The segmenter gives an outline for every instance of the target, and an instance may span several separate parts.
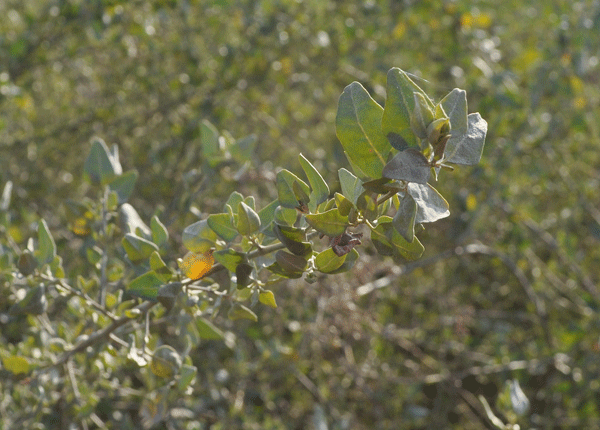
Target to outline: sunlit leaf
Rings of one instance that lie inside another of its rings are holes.
[[[336,133],[357,176],[363,179],[371,179],[380,177],[391,147],[381,129],[381,123],[383,112],[383,108],[373,100],[369,94],[360,83],[354,82],[345,88],[339,99],[336,120]]]
[[[468,115],[468,130],[465,134],[459,135],[453,135],[447,143],[445,151],[445,162],[466,165],[475,165],[480,161],[484,146],[487,129],[487,122],[481,118],[479,113],[473,113]]]
[[[276,308],[277,306],[274,293],[272,291],[268,290],[264,290],[259,293],[259,301],[263,304],[264,304],[273,308]]]
[[[317,214],[309,214],[305,216],[308,224],[316,230],[328,236],[336,236],[342,234],[349,224],[347,216],[343,216],[337,207],[326,212]]]
[[[204,253],[214,246],[217,236],[215,232],[210,227],[207,220],[201,220],[186,227],[182,233],[182,240],[185,247],[190,251],[196,253]]]
[[[134,279],[127,287],[127,292],[134,296],[149,300],[155,300],[159,289],[164,283],[154,271],[150,271]]]
[[[254,233],[258,231],[260,227],[260,219],[258,214],[249,206],[243,202],[238,203],[237,212],[238,216],[237,229],[241,235],[246,236]]]
[[[243,262],[247,261],[247,257],[245,253],[239,252],[232,249],[227,249],[223,250],[217,251],[213,254],[216,261],[223,265],[228,271],[235,273],[237,266]]]
[[[346,259],[346,255],[340,256],[336,255],[334,251],[330,248],[327,249],[319,253],[315,258],[315,267],[320,271],[324,273],[329,273],[341,267]]]
[[[30,369],[30,365],[28,360],[24,357],[20,356],[8,356],[2,358],[2,364],[4,369],[14,374],[15,375],[24,374],[28,373]]]
[[[155,214],[151,220],[151,224],[150,226],[152,234],[152,239],[154,243],[160,247],[166,246],[168,243],[169,235],[168,231],[164,225]]]
[[[414,233],[415,221],[417,214],[417,204],[414,198],[407,192],[400,201],[400,205],[393,219],[392,223],[394,227],[402,236],[407,242],[411,243],[414,238]]]
[[[203,317],[197,317],[195,320],[197,329],[199,334],[200,338],[208,340],[218,340],[223,339],[224,336],[222,331],[218,328],[209,320]]]
[[[130,233],[127,233],[123,238],[121,242],[123,247],[126,252],[128,257],[132,262],[137,263],[149,258],[153,251],[158,251],[158,246],[152,242]]]
[[[41,265],[49,263],[53,261],[56,255],[56,245],[45,220],[43,219],[38,221],[38,248],[36,254],[37,261]]]
[[[293,189],[293,183],[297,182],[303,190],[304,194],[308,196],[310,193],[310,189],[308,185],[294,174],[287,170],[283,169],[277,173],[276,180],[279,202],[283,207],[292,209],[298,207],[298,199]]]
[[[92,139],[90,152],[84,163],[84,177],[90,182],[95,184],[106,183],[123,172],[118,160],[118,153],[110,152],[106,144],[102,139],[96,137]],[[117,156],[115,159],[115,153]]]

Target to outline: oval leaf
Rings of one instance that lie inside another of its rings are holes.
[[[237,209],[238,215],[237,229],[240,234],[244,236],[247,236],[254,233],[258,231],[260,227],[260,219],[257,213],[249,206],[245,202],[240,202]]]
[[[343,233],[346,229],[348,225],[348,217],[341,214],[338,208],[335,208],[325,212],[317,214],[309,214],[305,216],[308,224],[316,230],[328,236],[337,236]]]
[[[330,273],[336,270],[342,266],[346,259],[347,254],[340,256],[336,255],[334,251],[330,248],[329,248],[316,255],[315,259],[315,267],[320,271],[324,273]]]
[[[182,240],[184,245],[190,252],[201,253],[207,252],[210,248],[214,246],[217,236],[215,232],[210,227],[207,220],[201,220],[186,227],[182,234]]]

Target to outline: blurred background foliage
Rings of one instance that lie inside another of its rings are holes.
[[[96,357],[89,371],[79,372],[87,357],[78,357],[71,370],[76,386],[53,373],[33,384],[1,369],[0,428],[60,428],[363,429],[496,428],[500,422],[530,428],[592,428],[600,426],[599,310],[600,224],[600,3],[596,1],[437,1],[229,0],[81,1],[5,0],[0,5],[0,182],[13,184],[11,206],[2,209],[6,224],[2,245],[9,239],[23,249],[41,216],[48,222],[69,277],[98,275],[82,272],[82,244],[68,227],[67,199],[97,198],[81,176],[91,136],[118,145],[124,170],[136,168],[141,177],[130,201],[146,222],[157,213],[172,233],[170,263],[181,255],[180,231],[198,218],[219,211],[232,190],[257,197],[259,207],[275,198],[274,175],[280,166],[299,173],[298,152],[312,161],[335,191],[337,168],[348,167],[334,130],[337,99],[346,85],[357,79],[383,104],[387,69],[395,66],[428,80],[416,80],[427,92],[441,97],[455,87],[467,89],[470,113],[479,111],[490,125],[481,165],[443,173],[435,187],[449,200],[452,216],[427,228],[419,237],[426,249],[423,259],[409,265],[380,258],[367,246],[351,275],[327,276],[312,286],[300,280],[280,283],[276,293],[278,309],[257,308],[259,323],[215,320],[225,333],[225,341],[206,341],[190,353],[199,375],[187,391],[179,393],[123,355]],[[254,133],[259,140],[252,162],[203,172],[199,125],[205,118],[237,139]],[[0,319],[2,348],[40,358],[46,347],[44,323],[29,316],[15,333]],[[169,344],[182,328],[165,317],[153,324],[153,333]],[[531,406],[520,415],[507,394],[512,381],[518,381]],[[52,317],[74,321],[86,311],[66,307],[49,310]],[[10,284],[0,284],[0,311],[5,313],[12,303]]]

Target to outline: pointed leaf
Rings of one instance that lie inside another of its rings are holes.
[[[467,106],[466,91],[456,88],[454,88],[451,92],[442,99],[440,103],[443,107],[446,114],[450,120],[451,130],[452,135],[463,135],[468,131]]]
[[[259,301],[263,304],[264,304],[273,308],[276,308],[277,306],[274,294],[271,290],[265,290],[259,293]]]
[[[238,303],[234,303],[228,313],[228,318],[232,320],[247,319],[255,322],[259,320],[256,314],[248,308]]]
[[[301,165],[308,179],[311,189],[312,187],[311,198],[311,204],[314,200],[315,204],[315,207],[326,200],[329,195],[329,188],[327,184],[321,175],[311,163],[300,153],[299,160]]]
[[[182,240],[185,247],[190,251],[196,253],[204,253],[214,246],[217,236],[215,232],[210,227],[207,220],[202,220],[192,224],[185,228],[182,234]]]
[[[405,72],[398,68],[391,68],[387,75],[387,85],[386,89],[387,95],[382,121],[382,132],[389,140],[393,147],[401,151],[408,147],[406,146],[420,148],[418,140],[412,131],[410,122],[412,113],[414,109],[414,92],[422,94],[430,108],[434,108],[433,104],[425,94],[421,88],[411,80]]]
[[[116,177],[108,183],[109,189],[117,193],[118,200],[118,204],[122,204],[126,202],[132,193],[138,178],[138,173],[134,170],[130,170],[124,174]]]
[[[388,163],[383,170],[383,176],[387,178],[417,183],[426,184],[430,177],[431,173],[431,168],[427,159],[420,151],[412,148],[409,148],[401,152],[400,152]]]
[[[465,134],[458,136],[453,135],[447,143],[445,151],[445,162],[456,164],[469,165],[475,165],[480,161],[485,141],[485,137],[487,132],[487,122],[481,118],[480,113],[473,113],[468,115],[468,130]]]
[[[254,153],[257,142],[257,136],[253,134],[237,140],[230,150],[232,158],[236,161],[241,164],[251,161],[252,157]]]
[[[36,255],[37,260],[40,265],[51,263],[54,259],[56,255],[56,245],[45,220],[41,219],[38,223],[38,249]]]
[[[350,211],[354,206],[352,202],[343,195],[338,193],[335,193],[334,200],[337,208],[342,216],[347,216],[351,212]]]
[[[347,198],[354,204],[356,204],[357,199],[364,190],[362,186],[362,181],[346,169],[340,168],[338,172],[342,194]]]
[[[425,139],[427,136],[427,126],[434,120],[434,113],[430,108],[428,104],[429,99],[424,94],[417,92],[413,93],[414,101],[414,108],[411,117],[411,129],[416,136],[420,139]]]
[[[209,320],[203,317],[197,317],[195,321],[198,332],[200,338],[208,340],[220,340],[224,338],[223,332],[218,328]]]
[[[160,278],[154,271],[150,271],[134,279],[127,287],[127,292],[134,296],[149,300],[156,300],[158,293],[158,291],[164,284]]]
[[[191,365],[183,364],[181,367],[177,380],[177,388],[178,392],[184,392],[187,388],[194,380],[196,376],[197,372],[197,368]]]
[[[168,231],[156,215],[154,215],[151,220],[151,226],[150,226],[152,234],[152,241],[160,247],[167,246],[169,237]]]
[[[157,251],[154,251],[150,256],[149,263],[150,261],[150,267],[157,275],[163,282],[168,282],[173,275],[170,268],[164,262]]]
[[[279,262],[275,262],[265,268],[267,269],[274,274],[287,278],[294,279],[302,278],[303,272],[295,272],[297,271],[292,272],[287,270],[280,266]]]
[[[90,152],[84,163],[84,175],[85,179],[94,184],[105,183],[112,179],[116,176],[121,174],[121,167],[117,159],[116,161],[113,155],[109,150],[105,142],[99,138],[93,138],[91,144]]]
[[[315,214],[307,214],[305,217],[308,224],[316,230],[328,236],[337,236],[343,233],[346,229],[349,223],[348,221],[348,217],[341,214],[338,208],[335,208],[323,213]]]
[[[339,100],[336,121],[336,133],[345,151],[347,157],[351,162],[356,174],[360,177],[370,179],[380,177],[391,147],[381,129],[381,123],[383,112],[383,108],[373,100],[369,94],[360,83],[354,82],[345,88]]]
[[[257,213],[249,206],[243,202],[239,202],[237,209],[238,216],[237,229],[240,234],[244,236],[250,235],[258,231],[260,227],[260,219]]]
[[[448,203],[441,194],[430,185],[428,184],[424,185],[411,183],[408,186],[407,190],[416,203],[417,209],[415,220],[415,224],[433,222],[446,217],[450,215],[449,207]]]
[[[285,168],[277,173],[276,180],[279,201],[282,207],[294,209],[298,206],[298,199],[293,190],[293,184],[295,180],[298,183],[307,197],[310,193],[310,189],[307,184]]]

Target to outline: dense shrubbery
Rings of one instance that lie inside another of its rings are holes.
[[[600,217],[594,203],[598,182],[598,7],[592,3],[523,5],[509,2],[501,10],[487,4],[409,2],[213,2],[83,3],[3,2],[0,29],[1,178],[4,189],[1,202],[0,367],[0,420],[6,428],[361,428],[444,428],[597,426],[599,418],[597,261]],[[479,160],[486,128],[478,115],[467,117],[464,93],[453,87],[468,88],[470,104],[491,122],[485,156],[477,167],[443,171],[445,163],[474,164]],[[417,78],[422,70],[432,83]]]

